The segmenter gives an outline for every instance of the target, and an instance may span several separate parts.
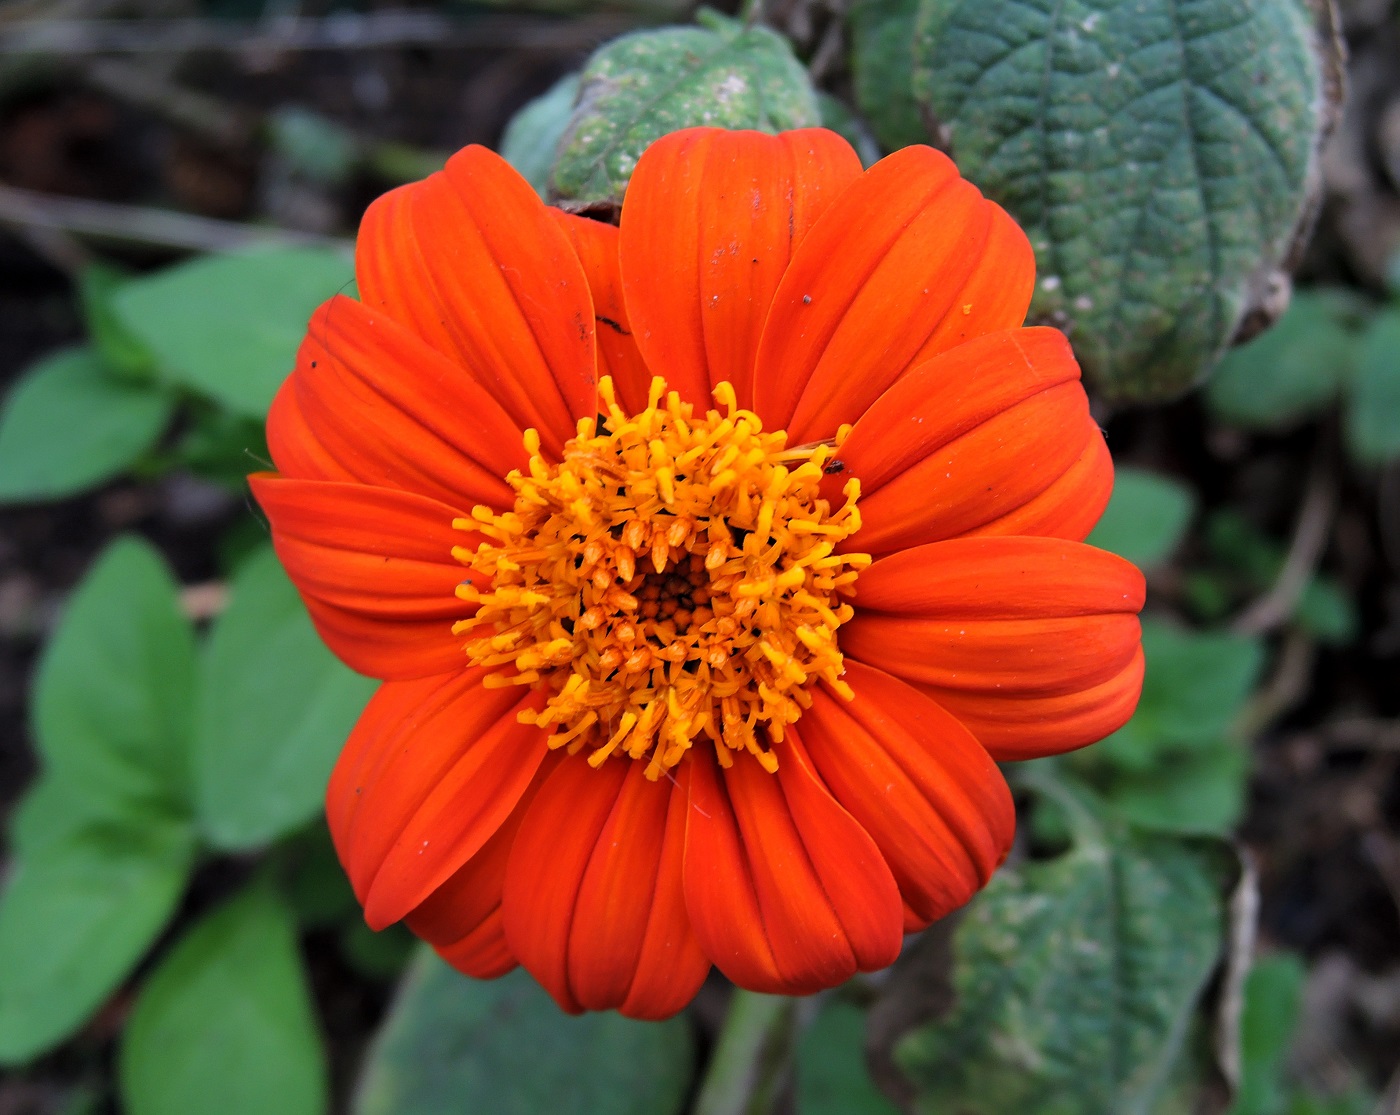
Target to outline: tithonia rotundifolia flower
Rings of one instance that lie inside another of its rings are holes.
[[[1055,754],[1099,739],[1126,721],[1140,692],[1142,576],[1130,563],[1082,543],[1108,500],[1113,470],[1065,337],[1051,328],[1023,328],[1035,270],[1025,234],[933,148],[905,148],[864,171],[849,144],[828,130],[758,133],[693,128],[660,139],[638,161],[616,226],[548,209],[506,161],[480,146],[463,149],[438,174],[380,197],[364,217],[356,254],[359,301],[337,295],[318,310],[268,421],[275,471],[251,477],[278,552],[326,643],[352,668],[383,681],[348,740],[328,787],[327,811],[335,846],[373,929],[403,920],[461,972],[491,978],[523,964],[566,1010],[615,1009],[638,1018],[665,1018],[690,1001],[712,966],[749,990],[803,995],[892,963],[905,936],[968,902],[1008,854],[1014,806],[996,762]]]

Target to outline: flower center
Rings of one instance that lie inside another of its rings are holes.
[[[486,685],[539,684],[553,690],[544,707],[519,716],[550,731],[550,747],[587,750],[595,768],[615,754],[649,761],[645,774],[653,780],[675,766],[698,738],[711,740],[724,767],[738,750],[752,753],[770,773],[778,766],[770,747],[811,703],[809,688],[821,678],[849,698],[836,631],[853,613],[847,597],[869,555],[835,553],[836,545],[859,529],[858,480],[847,480],[839,509],[817,496],[824,466],[836,452],[828,443],[788,449],[786,432],[764,432],[758,415],[740,408],[728,382],[713,389],[719,406],[699,416],[658,378],[652,382],[647,409],[629,417],[618,405],[609,378],[599,382],[601,416],[580,421],[558,464],[541,458],[538,433],[526,430],[530,472],[506,477],[517,493],[514,509],[500,514],[481,506],[453,525],[486,536],[476,550],[454,549],[458,561],[489,577],[489,588],[461,584],[457,595],[478,606],[475,615],[455,625],[473,664],[515,667],[487,677]]]

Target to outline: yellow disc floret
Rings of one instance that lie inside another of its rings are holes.
[[[847,480],[839,509],[817,496],[825,466],[835,453],[831,443],[788,449],[784,432],[764,432],[759,417],[739,408],[729,383],[713,389],[720,407],[699,416],[658,378],[652,382],[647,409],[630,417],[618,405],[608,378],[599,386],[601,416],[582,420],[557,464],[542,458],[536,431],[525,432],[530,472],[506,477],[517,493],[514,509],[500,514],[481,506],[453,525],[486,536],[477,549],[457,548],[455,557],[485,577],[459,587],[458,595],[477,609],[454,630],[467,636],[465,653],[477,665],[504,668],[486,683],[542,685],[552,692],[543,709],[519,714],[550,732],[550,746],[588,751],[595,767],[615,754],[648,761],[646,775],[654,779],[679,762],[697,738],[712,740],[720,763],[729,766],[736,751],[750,751],[770,773],[778,764],[769,747],[810,703],[809,687],[821,678],[848,697],[836,632],[853,612],[846,599],[869,556],[834,552],[859,526],[857,480]]]

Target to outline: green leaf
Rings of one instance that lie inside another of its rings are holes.
[[[1245,981],[1243,1009],[1240,1024],[1242,1073],[1238,1092],[1228,1115],[1283,1115],[1288,1106],[1282,1079],[1284,1061],[1298,1018],[1306,972],[1301,961],[1294,954],[1278,953],[1257,961]]]
[[[1234,830],[1243,814],[1250,761],[1248,746],[1235,740],[1217,739],[1201,749],[1170,752],[1148,770],[1114,769],[1101,782],[1102,791],[1113,811],[1141,828],[1185,834],[1226,836]]]
[[[1199,571],[1187,581],[1187,590],[1198,612],[1218,618],[1229,608],[1233,599],[1265,591],[1275,582],[1286,561],[1285,546],[1256,528],[1246,517],[1225,508],[1210,515],[1204,533],[1210,552],[1237,576],[1213,576]],[[1360,625],[1356,604],[1347,589],[1334,578],[1321,573],[1310,580],[1300,596],[1292,618],[1299,627],[1325,645],[1345,645],[1355,638]],[[1234,593],[1229,592],[1233,581]]]
[[[245,490],[249,471],[271,467],[263,422],[226,411],[222,408],[206,404],[189,408],[190,412],[184,434],[172,451],[174,462],[204,478],[234,490],[241,495]]]
[[[157,367],[154,354],[124,327],[114,311],[112,303],[115,293],[130,280],[130,275],[117,268],[99,261],[88,265],[80,274],[77,286],[86,329],[101,363],[108,372],[123,379],[137,383],[148,383],[155,378]]]
[[[1282,319],[1254,340],[1227,353],[1206,389],[1205,400],[1216,417],[1243,428],[1275,431],[1288,429],[1326,409],[1335,399],[1342,384],[1349,378],[1359,347],[1350,325],[1355,313],[1354,299],[1339,291],[1299,291]]]
[[[898,1109],[874,1086],[864,1059],[865,1012],[851,1004],[839,1000],[828,1003],[800,1039],[796,1053],[797,1107],[802,1115],[898,1115]]]
[[[354,172],[361,158],[360,144],[354,134],[343,125],[321,114],[299,106],[289,105],[278,108],[268,115],[266,126],[269,145],[297,171],[312,181],[326,186],[337,187],[346,183]]]
[[[342,928],[339,938],[341,953],[345,960],[358,973],[369,980],[390,981],[396,979],[411,960],[419,942],[402,923],[396,924],[378,932],[371,930],[358,914]]]
[[[1167,561],[1181,541],[1196,510],[1197,501],[1193,490],[1173,478],[1123,465],[1116,470],[1112,496],[1103,516],[1087,540],[1089,544],[1111,551],[1138,565],[1150,567]]]
[[[182,386],[205,395],[246,417],[263,418],[278,387],[294,365],[295,355],[311,314],[324,301],[347,288],[354,275],[351,261],[337,251],[315,248],[282,248],[199,258],[130,282],[114,295],[113,307],[123,325],[157,355],[163,374]]]
[[[547,198],[550,176],[557,148],[571,117],[580,86],[580,74],[572,73],[562,78],[547,91],[521,108],[507,124],[500,143],[500,153],[532,185],[542,198]]]
[[[1082,797],[1064,800],[1073,817],[1074,845],[1058,858],[1003,868],[971,906],[954,934],[954,1005],[945,1016],[906,1036],[895,1049],[896,1059],[919,1092],[915,1110],[933,1115],[1108,1115],[1144,1115],[1168,1083],[1198,999],[1214,967],[1224,933],[1219,846],[1130,833],[1091,813]]]
[[[1147,664],[1141,700],[1130,722],[1088,753],[1096,760],[1107,760],[1127,771],[1145,771],[1173,750],[1206,750],[1218,744],[1227,734],[1258,679],[1265,655],[1259,639],[1220,632],[1191,632],[1154,619],[1143,620],[1143,646]]]
[[[211,631],[203,666],[195,745],[196,810],[201,829],[215,846],[228,849],[258,848],[317,815],[335,758],[377,683],[354,673],[337,661],[320,641],[292,584],[286,577],[269,547],[244,563],[232,585],[230,603]]]
[[[51,500],[79,493],[118,475],[154,445],[170,422],[173,402],[168,394],[156,388],[124,382],[108,374],[92,349],[85,347],[62,351],[43,360],[28,370],[12,389],[0,411],[0,502]]]
[[[491,983],[466,979],[424,949],[412,966],[371,1051],[352,1108],[355,1115],[450,1115],[478,1111],[501,1115],[666,1115],[681,1111],[690,1079],[693,1051],[688,1027],[680,1017],[663,1023],[636,1022],[611,1012],[569,1017],[521,969]]]
[[[332,927],[349,919],[361,923],[360,908],[334,848],[327,826],[323,823],[314,823],[294,834],[274,850],[267,860],[281,894],[299,923],[306,930]]]
[[[20,1064],[68,1037],[104,1002],[138,962],[165,925],[183,891],[192,861],[193,841],[183,827],[149,822],[143,827],[92,826],[63,834],[21,857],[0,900],[0,1063]]]
[[[1225,0],[921,0],[915,58],[915,92],[943,125],[962,173],[1008,209],[1026,229],[1036,252],[1039,278],[1032,315],[1071,328],[1084,370],[1106,395],[1135,401],[1172,397],[1199,379],[1224,348],[1249,304],[1251,288],[1286,255],[1303,211],[1323,100],[1309,12],[1302,3]]]
[[[133,1115],[318,1115],[327,1108],[326,1066],[291,916],[268,890],[256,888],[234,899],[198,924],[163,961],[144,986],[126,1029],[120,1052],[120,1082],[124,1111]]]
[[[33,700],[34,729],[46,779],[63,783],[70,798],[84,802],[91,816],[143,820],[153,815],[183,818],[189,814],[190,760],[196,680],[194,633],[179,607],[178,588],[160,556],[144,541],[128,536],[109,545],[77,589],[41,659]]]
[[[783,37],[761,26],[748,26],[710,13],[709,28],[672,28],[634,33],[618,38],[596,52],[583,72],[578,102],[558,149],[553,178],[554,192],[563,200],[581,204],[620,203],[630,175],[644,149],[661,136],[686,127],[702,125],[775,131],[818,125],[821,116],[810,80]]]
[[[860,0],[850,8],[848,16],[852,39],[850,60],[856,105],[869,121],[879,141],[888,150],[928,142],[929,138],[913,88],[915,22],[919,0]]]
[[[1358,636],[1360,619],[1355,602],[1351,595],[1335,578],[1319,575],[1311,580],[1301,595],[1294,618],[1303,630],[1325,645],[1340,646],[1349,644]]]
[[[1353,457],[1364,463],[1383,463],[1400,454],[1400,310],[1389,310],[1376,316],[1363,338],[1355,376],[1347,399],[1345,429],[1347,444]]]

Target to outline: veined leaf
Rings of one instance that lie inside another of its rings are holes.
[[[1106,395],[1135,400],[1170,398],[1201,378],[1224,349],[1267,274],[1287,255],[1304,211],[1325,98],[1310,14],[1298,0],[1146,0],[1131,5],[1108,0],[921,0],[914,80],[917,95],[943,127],[962,173],[1010,211],[1025,226],[1036,252],[1039,276],[1032,316],[1068,327],[1087,375]]]

